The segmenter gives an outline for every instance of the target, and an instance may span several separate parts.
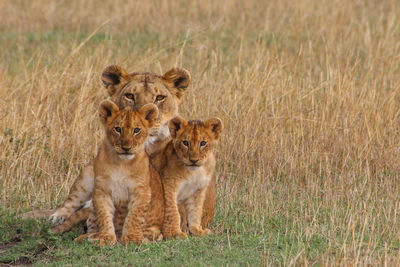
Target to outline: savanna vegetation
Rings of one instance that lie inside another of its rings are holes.
[[[400,181],[400,2],[367,0],[344,1],[336,0],[263,1],[249,0],[161,1],[83,0],[75,1],[0,1],[0,264],[75,265],[226,265],[285,265],[400,265],[400,223],[399,219]],[[97,112],[99,103],[108,96],[100,81],[100,72],[109,64],[118,64],[132,71],[149,71],[161,74],[173,66],[184,67],[191,72],[193,82],[185,95],[179,112],[186,118],[220,117],[224,124],[224,131],[216,150],[218,204],[211,228],[216,234],[208,237],[147,244],[139,247],[120,245],[112,249],[99,249],[88,243],[74,244],[73,239],[83,231],[81,226],[61,236],[49,234],[49,224],[44,221],[22,221],[14,216],[28,210],[54,208],[61,204],[80,169],[94,157],[103,135]]]

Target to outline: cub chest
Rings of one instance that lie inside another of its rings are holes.
[[[206,171],[203,167],[199,167],[198,169],[191,171],[189,176],[184,180],[180,183],[178,191],[177,198],[178,203],[183,201],[190,197],[191,196],[197,191],[202,188],[206,187],[209,183],[211,179],[211,175],[208,175]]]
[[[135,181],[131,178],[131,174],[128,170],[120,169],[116,169],[109,173],[109,181],[108,186],[111,193],[111,196],[115,205],[115,206],[126,205],[129,201],[130,195],[130,191],[135,185]]]

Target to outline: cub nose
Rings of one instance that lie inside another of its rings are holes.
[[[195,160],[191,159],[190,161],[194,164],[195,164],[200,160],[197,159]]]
[[[128,152],[130,149],[130,147],[122,147],[122,149],[126,152]]]

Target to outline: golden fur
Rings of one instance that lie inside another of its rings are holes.
[[[112,65],[105,68],[101,76],[102,81],[108,92],[112,101],[121,109],[127,107],[138,109],[149,103],[154,103],[159,108],[159,115],[151,132],[150,137],[146,143],[146,149],[149,154],[156,152],[157,148],[169,140],[169,134],[162,126],[178,113],[178,107],[183,94],[191,80],[189,72],[183,69],[175,68],[168,71],[162,76],[152,73],[134,73],[130,74],[120,66]],[[63,205],[52,214],[51,219],[53,223],[57,224],[61,223],[83,206],[86,202],[90,200],[94,185],[94,176],[93,161],[84,167],[72,186],[68,196]]]
[[[178,237],[185,238],[186,234],[182,230],[180,226],[181,220],[179,212],[179,204],[183,204],[187,214],[182,219],[186,219],[189,232],[196,235],[204,235],[210,233],[210,230],[202,227],[202,216],[204,212],[204,203],[209,185],[213,179],[213,175],[215,167],[215,158],[212,150],[216,143],[222,131],[222,122],[217,118],[213,118],[204,122],[200,121],[190,121],[188,122],[180,117],[176,117],[169,122],[169,129],[171,134],[172,140],[166,145],[165,149],[153,157],[151,161],[152,163],[160,173],[164,189],[165,211],[165,217],[163,227],[163,234],[165,238]]]
[[[121,109],[127,107],[136,108],[140,108],[149,103],[155,103],[159,110],[159,115],[146,143],[146,150],[150,155],[155,153],[163,147],[170,139],[168,126],[168,121],[174,116],[178,115],[178,108],[183,94],[191,80],[189,72],[183,69],[175,68],[168,71],[162,76],[154,73],[134,73],[130,74],[120,66],[112,65],[104,69],[101,78],[108,92],[112,101]],[[61,233],[71,229],[74,225],[83,220],[87,219],[88,212],[80,211],[91,198],[94,186],[94,165],[92,161],[81,170],[81,172],[71,187],[69,194],[63,205],[56,210],[39,211],[35,211],[23,214],[23,218],[41,218],[50,217],[54,224],[58,224],[52,231],[56,233]],[[210,224],[214,213],[216,197],[215,186],[215,176],[211,182],[207,189],[207,196],[204,205],[204,209],[202,221],[202,225],[206,227]],[[187,232],[187,226],[185,208],[180,207],[182,229]],[[152,192],[160,192],[163,196],[162,188],[156,188],[157,184],[153,184]],[[90,224],[91,220],[88,220],[88,227],[90,230]]]
[[[101,246],[114,244],[119,237],[122,243],[140,243],[144,240],[145,234],[149,234],[152,238],[159,236],[163,219],[159,214],[163,212],[162,198],[158,198],[158,203],[152,202],[152,195],[150,183],[152,179],[159,180],[157,172],[151,170],[151,166],[144,145],[150,130],[155,123],[158,116],[158,108],[153,104],[147,104],[137,111],[133,111],[130,107],[120,110],[116,104],[111,101],[103,101],[100,107],[100,117],[105,129],[106,137],[96,157],[93,162],[94,166],[95,181],[92,206],[97,229],[93,232],[94,226],[89,237],[91,241],[98,240]]]

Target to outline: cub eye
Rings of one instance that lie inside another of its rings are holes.
[[[114,129],[117,133],[121,133],[122,131],[123,130],[119,127],[115,127]]]
[[[206,145],[206,141],[201,141],[200,144],[201,147],[204,147]]]
[[[159,102],[163,101],[166,97],[167,96],[161,95],[157,95],[155,101],[155,102]]]
[[[131,93],[126,93],[124,96],[128,99],[134,101],[134,95]]]
[[[133,134],[135,134],[139,133],[141,129],[140,128],[136,128],[133,130]]]
[[[184,145],[187,147],[189,146],[189,142],[185,140],[182,142],[183,144]]]

